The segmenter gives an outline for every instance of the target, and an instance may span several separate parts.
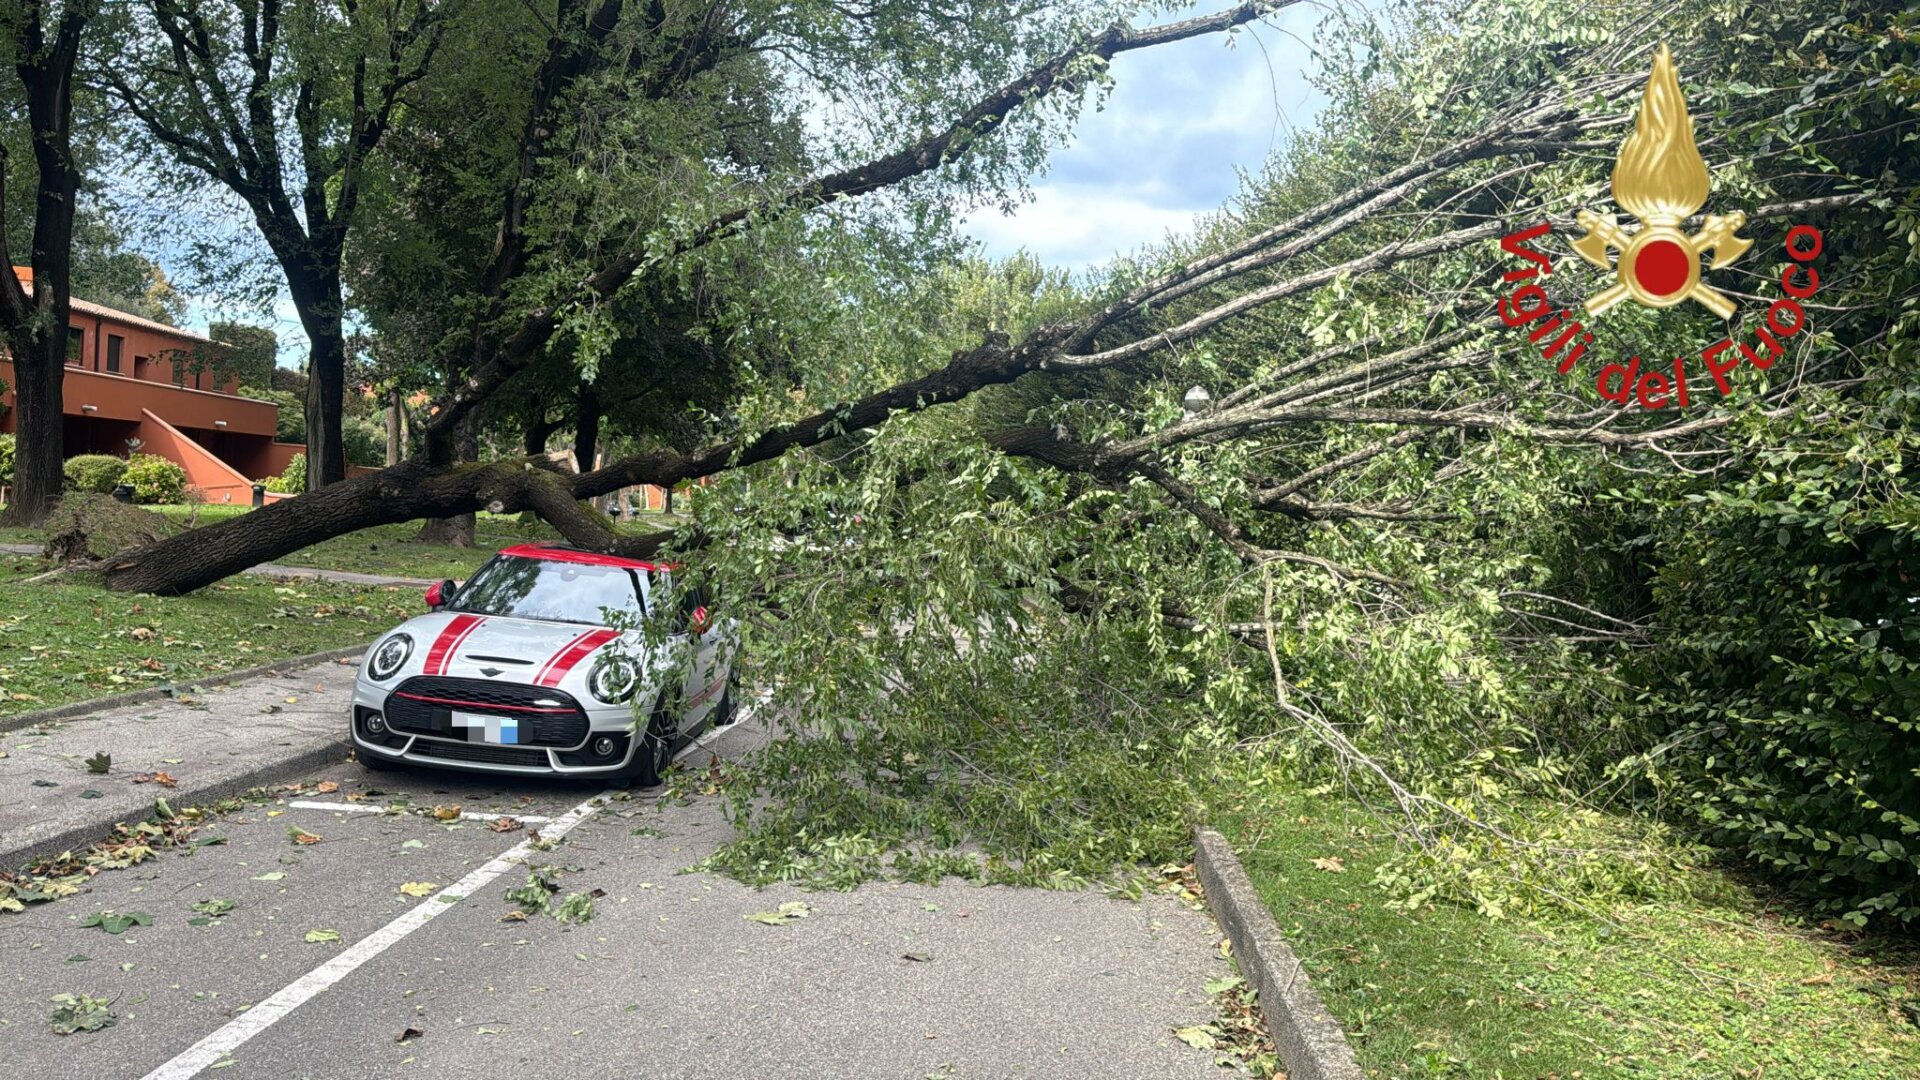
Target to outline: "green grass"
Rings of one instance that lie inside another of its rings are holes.
[[[151,686],[178,683],[300,654],[364,643],[421,608],[412,588],[352,586],[314,582],[278,583],[261,577],[239,576],[185,597],[165,598],[110,592],[78,577],[37,584],[23,582],[48,568],[40,559],[0,556],[0,716]]]
[[[1590,1080],[1635,1077],[1767,1080],[1889,1080],[1920,1075],[1920,977],[1910,945],[1846,938],[1809,926],[1791,907],[1775,904],[1724,871],[1689,870],[1692,900],[1619,904],[1587,916],[1491,919],[1456,906],[1430,905],[1410,914],[1391,910],[1370,878],[1394,848],[1377,818],[1337,796],[1314,798],[1280,787],[1223,794],[1215,816],[1331,1010],[1344,1024],[1369,1077]]]

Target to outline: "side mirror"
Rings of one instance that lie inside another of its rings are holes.
[[[425,601],[429,608],[437,610],[452,600],[456,591],[455,583],[450,579],[445,579],[428,587],[425,592]]]
[[[700,606],[693,611],[690,617],[688,630],[692,636],[703,636],[711,627],[713,622],[711,614],[705,606]]]

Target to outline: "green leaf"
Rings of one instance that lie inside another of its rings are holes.
[[[743,917],[748,920],[770,925],[782,925],[811,916],[812,908],[807,903],[799,901],[790,901],[781,904],[776,911],[766,911],[749,914]]]
[[[52,1029],[57,1034],[66,1035],[81,1031],[97,1031],[115,1024],[116,1019],[110,1008],[112,1000],[66,993],[62,993],[50,998],[57,1006],[51,1016]]]
[[[308,943],[317,943],[338,942],[342,940],[340,935],[337,931],[329,929],[316,929],[307,931],[303,939]]]

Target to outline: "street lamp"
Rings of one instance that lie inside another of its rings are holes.
[[[1195,385],[1186,392],[1182,400],[1183,408],[1187,417],[1192,418],[1203,414],[1210,409],[1212,402],[1211,396],[1203,387]]]

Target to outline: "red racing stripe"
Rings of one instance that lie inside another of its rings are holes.
[[[547,661],[536,680],[536,685],[551,687],[557,687],[562,680],[582,659],[618,636],[616,630],[598,629],[581,634]]]
[[[458,615],[449,621],[435,640],[423,665],[423,673],[430,675],[443,675],[456,647],[484,620],[475,615]]]

